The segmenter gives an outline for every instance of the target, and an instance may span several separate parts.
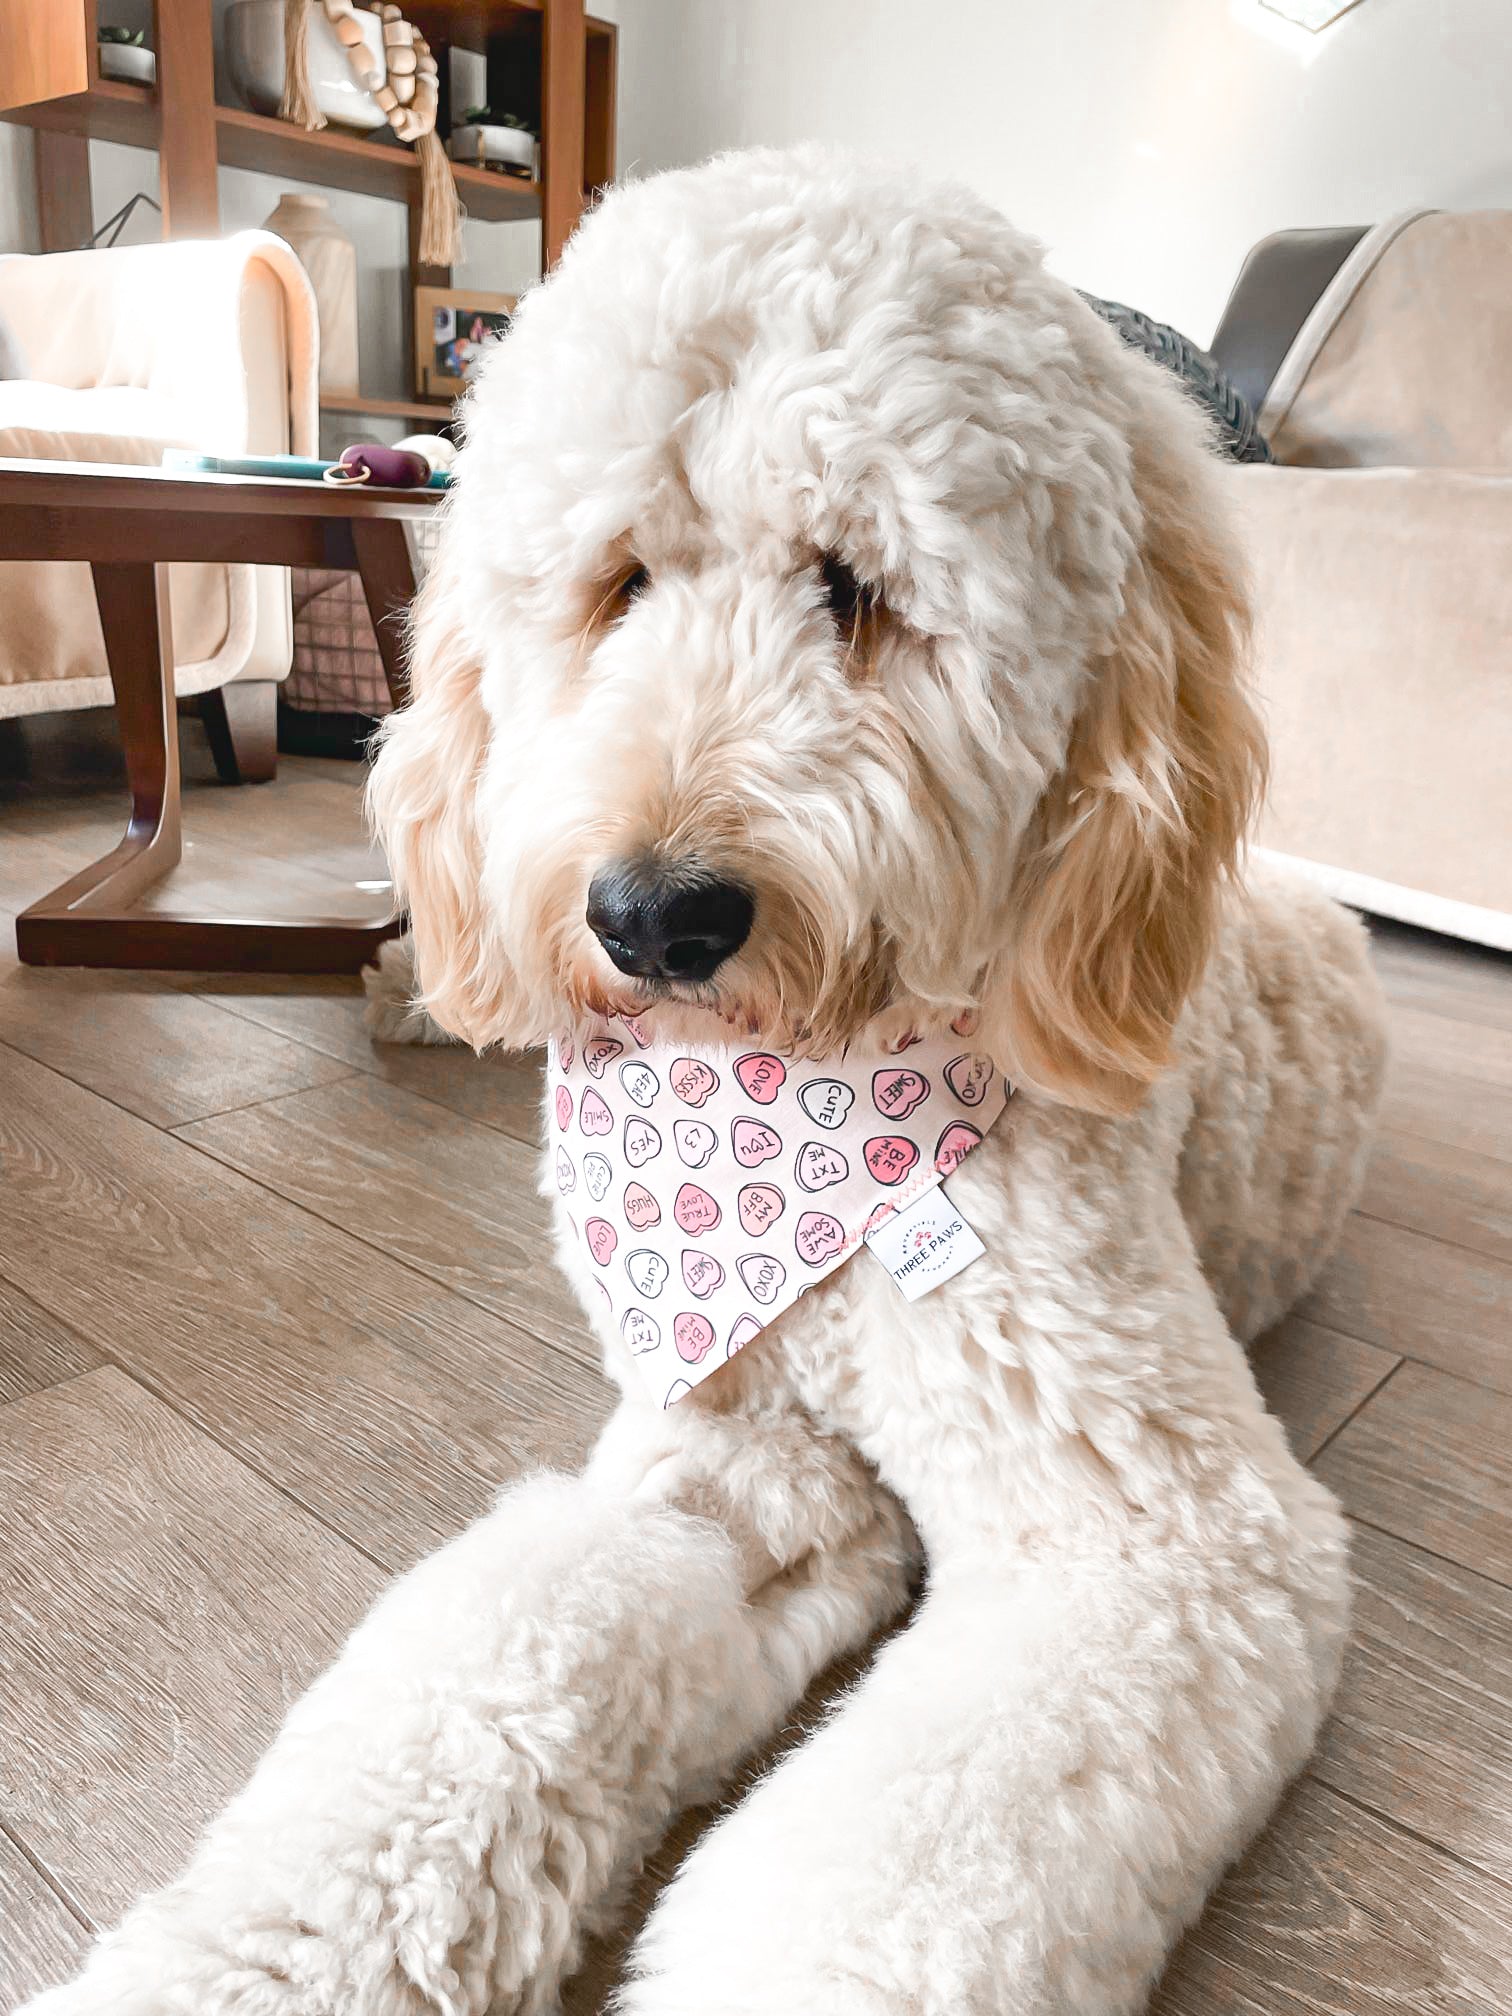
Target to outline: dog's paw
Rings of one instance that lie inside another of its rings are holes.
[[[446,1045],[456,1040],[438,1025],[415,1000],[418,985],[414,968],[412,936],[389,939],[380,946],[376,965],[365,968],[362,976],[367,1003],[363,1020],[372,1041],[399,1044]]]

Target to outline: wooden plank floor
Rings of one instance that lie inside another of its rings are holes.
[[[587,1340],[561,1285],[532,1258],[540,1208],[520,1178],[535,1127],[531,1064],[368,1044],[354,982],[34,973],[14,965],[13,912],[113,839],[121,808],[108,717],[0,728],[0,1961],[0,2016],[60,1974],[141,1885],[162,1880],[383,1581],[468,1519],[528,1463],[578,1461],[609,1404]],[[1499,2016],[1512,1998],[1512,961],[1384,926],[1376,934],[1396,1045],[1384,1124],[1364,1199],[1326,1280],[1256,1352],[1258,1377],[1301,1453],[1341,1496],[1356,1523],[1357,1615],[1344,1686],[1317,1758],[1181,1949],[1155,2002],[1163,2016]],[[354,766],[286,760],[274,787],[222,790],[186,723],[188,876],[209,887],[254,873],[304,893],[347,878],[360,855]],[[614,1974],[618,1942],[597,1951],[567,1998],[569,2016],[596,2016]],[[652,1861],[625,1924],[632,1927],[703,1822],[692,1815]],[[504,1223],[485,1200],[507,1184],[521,1214]]]

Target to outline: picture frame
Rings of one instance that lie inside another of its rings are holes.
[[[507,328],[517,303],[517,296],[473,288],[424,286],[415,288],[415,363],[416,391],[420,396],[451,397],[459,396],[478,367],[483,346]]]

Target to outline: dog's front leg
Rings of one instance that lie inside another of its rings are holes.
[[[394,1586],[295,1710],[248,1786],[210,1831],[181,1879],[137,1906],[96,1948],[81,1979],[30,2004],[30,2016],[479,2016],[541,2011],[614,1905],[622,1880],[683,1802],[707,1795],[747,1749],[771,1733],[816,1670],[882,1622],[903,1600],[912,1545],[905,1518],[852,1453],[791,1418],[756,1426],[707,1420],[688,1404],[666,1417],[626,1407],[583,1478],[540,1477],[506,1492],[497,1509]]]
[[[913,1625],[890,1644],[835,1720],[781,1764],[691,1856],[645,1931],[620,2016],[1136,2016],[1172,1943],[1306,1758],[1335,1679],[1348,1599],[1343,1521],[1327,1492],[1294,1464],[1238,1367],[1227,1428],[1193,1448],[1151,1423],[1141,1497],[1109,1441],[1102,1456],[1072,1433],[1058,1447],[1081,1458],[1074,1495],[1014,1494],[1014,1472],[974,1475],[958,1438],[953,1463],[942,1449],[931,1517],[921,1521],[930,1561],[929,1595]]]

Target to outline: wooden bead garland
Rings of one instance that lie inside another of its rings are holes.
[[[399,141],[416,146],[421,168],[421,264],[449,267],[461,262],[461,209],[447,156],[435,132],[439,95],[437,62],[421,32],[403,19],[399,6],[387,0],[375,9],[381,20],[387,75],[373,63],[351,0],[319,0],[359,84],[374,97]],[[308,14],[316,0],[285,0],[285,86],[280,115],[312,131],[328,124],[309,84],[307,61]]]

